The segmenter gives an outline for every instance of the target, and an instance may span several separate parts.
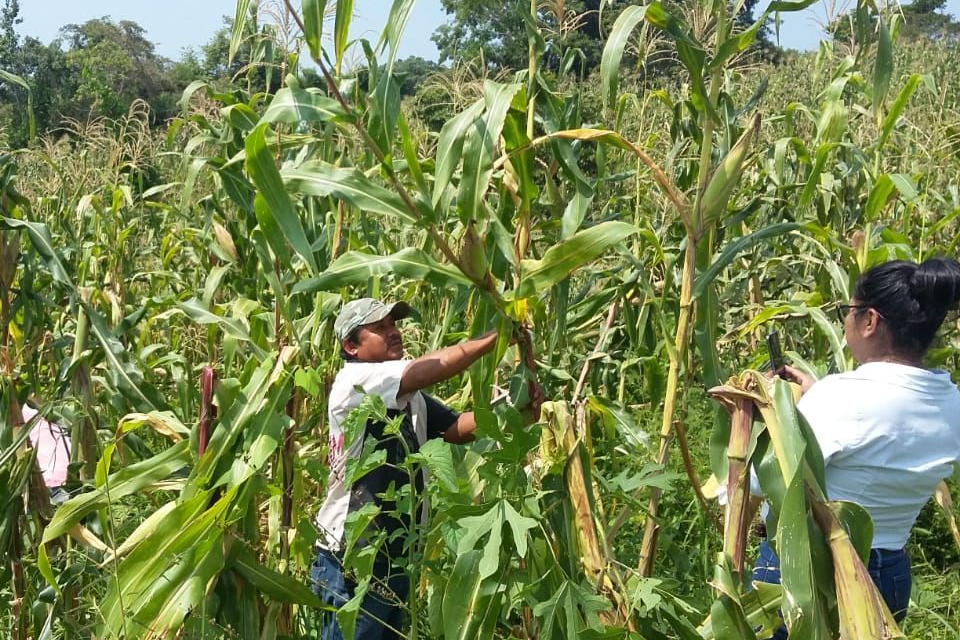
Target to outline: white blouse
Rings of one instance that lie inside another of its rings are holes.
[[[828,376],[814,384],[797,405],[814,432],[824,456],[826,488],[829,499],[856,502],[867,510],[874,523],[873,548],[900,549],[905,545],[915,520],[941,480],[950,476],[960,459],[960,393],[945,371],[923,369],[895,363],[874,362],[862,365],[854,371]]]

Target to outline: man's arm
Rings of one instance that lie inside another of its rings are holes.
[[[410,362],[405,369],[401,377],[398,394],[405,394],[415,392],[452,377],[464,371],[475,361],[493,349],[497,342],[498,336],[497,331],[490,331],[482,336],[426,354]]]
[[[459,415],[456,421],[443,434],[443,440],[449,443],[456,444],[465,444],[471,442],[475,439],[474,434],[476,427],[475,413],[471,411]]]

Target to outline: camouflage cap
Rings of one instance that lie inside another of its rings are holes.
[[[412,308],[405,302],[401,301],[390,304],[385,304],[378,300],[370,298],[361,298],[344,304],[334,323],[334,330],[338,341],[343,342],[353,332],[361,326],[377,322],[388,316],[392,316],[396,321],[408,317]]]

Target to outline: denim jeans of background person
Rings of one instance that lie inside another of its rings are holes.
[[[378,638],[385,640],[400,640],[403,621],[403,606],[409,594],[409,580],[401,573],[390,574],[390,566],[385,563],[375,563],[374,574],[370,589],[364,597],[357,616],[354,637],[359,639]],[[320,550],[310,572],[315,592],[324,603],[339,609],[352,597],[356,586],[354,582],[345,576],[341,559],[328,551]],[[321,631],[320,640],[345,640],[337,623],[335,611],[323,611],[321,615]]]

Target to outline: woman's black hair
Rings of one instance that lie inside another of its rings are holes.
[[[956,308],[960,302],[960,262],[947,258],[931,258],[919,264],[907,261],[892,261],[875,266],[861,276],[854,289],[854,297],[859,306],[874,308],[882,317],[890,333],[893,348],[900,352],[922,356],[929,347],[949,311]]]

